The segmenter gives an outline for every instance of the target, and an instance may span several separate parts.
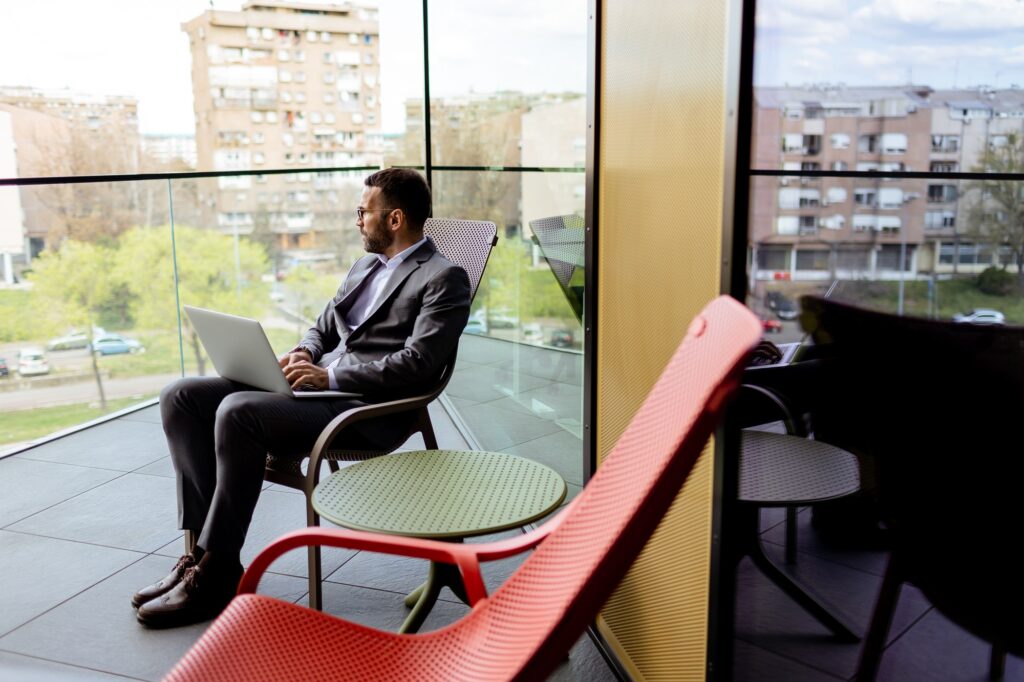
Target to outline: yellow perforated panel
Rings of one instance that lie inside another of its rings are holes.
[[[720,290],[725,164],[728,21],[734,21],[725,2],[703,2],[602,0],[599,179],[598,210],[599,219],[597,425],[599,459],[611,449],[683,336],[690,319]],[[665,520],[602,613],[599,625],[635,677],[651,680],[705,679],[712,498],[713,451],[710,446]]]

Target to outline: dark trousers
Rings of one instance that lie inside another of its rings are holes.
[[[308,399],[302,400],[262,391],[223,378],[191,377],[177,380],[163,389],[160,398],[161,418],[176,473],[180,528],[200,532],[197,544],[205,550],[225,555],[237,555],[241,549],[262,487],[267,453],[299,457],[309,453],[322,429],[340,412],[365,403],[351,400]],[[376,440],[354,433],[345,442],[346,447],[368,447]]]

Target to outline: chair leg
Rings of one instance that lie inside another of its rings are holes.
[[[307,548],[309,592],[309,605],[312,610],[322,611],[321,554],[321,549],[319,545],[311,545]],[[312,507],[310,496],[308,492],[306,496],[307,516],[307,526],[314,527],[319,526],[319,516]]]
[[[903,581],[898,561],[891,556],[883,579],[870,624],[862,646],[856,679],[860,682],[870,682],[875,680],[886,640],[894,614]]]
[[[425,446],[425,449],[432,450],[438,449],[438,445],[427,408],[422,407],[418,418]]]
[[[796,563],[797,555],[797,509],[794,507],[786,507],[785,532],[785,564],[791,565]]]
[[[194,530],[184,529],[184,537],[185,553],[192,553],[195,549],[198,537],[198,535]]]
[[[1002,680],[1005,673],[1006,656],[1007,652],[1005,647],[997,643],[992,646],[990,657],[989,680]]]

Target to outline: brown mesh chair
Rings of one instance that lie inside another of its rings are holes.
[[[980,326],[894,316],[814,298],[804,298],[802,322],[829,357],[828,389],[819,394],[815,417],[816,432],[861,458],[865,493],[873,497],[872,509],[885,524],[893,547],[863,649],[857,678],[874,680],[903,582],[916,585],[942,615],[993,646],[989,675],[1001,678],[1006,652],[1024,656],[1024,584],[1019,556],[1024,518],[1020,490],[1024,475],[1024,461],[1019,452],[1021,411],[1024,406],[1024,328]]]
[[[556,216],[530,221],[534,241],[539,247],[575,314],[578,320],[582,321],[583,311],[583,285],[573,283],[573,275],[584,266],[585,250],[585,222],[581,216],[574,215]]]
[[[438,447],[427,406],[442,393],[454,372],[457,348],[452,353],[436,383],[430,391],[416,396],[350,409],[336,416],[321,433],[308,457],[309,461],[305,475],[301,470],[302,458],[279,457],[268,453],[265,480],[303,491],[306,499],[308,526],[319,526],[319,518],[311,504],[311,495],[318,482],[322,463],[326,460],[332,470],[338,470],[338,461],[358,461],[390,453],[415,434],[420,433],[428,450]],[[475,295],[492,248],[497,243],[496,226],[494,222],[430,218],[424,224],[424,234],[432,239],[440,253],[466,270],[469,279],[471,300]],[[345,430],[357,422],[397,413],[413,413],[415,417],[406,431],[397,435],[391,448],[377,450],[358,450],[344,448]],[[310,547],[308,563],[311,608],[321,609],[320,547]]]

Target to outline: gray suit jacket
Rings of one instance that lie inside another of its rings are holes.
[[[413,395],[431,387],[455,349],[468,319],[470,303],[470,288],[466,270],[442,257],[430,238],[397,267],[364,323],[349,332],[344,320],[369,272],[379,261],[376,255],[367,255],[355,263],[338,291],[300,342],[299,347],[307,350],[316,364],[324,368],[340,356],[340,362],[333,370],[339,390],[361,393],[370,398],[384,394],[389,399]]]

